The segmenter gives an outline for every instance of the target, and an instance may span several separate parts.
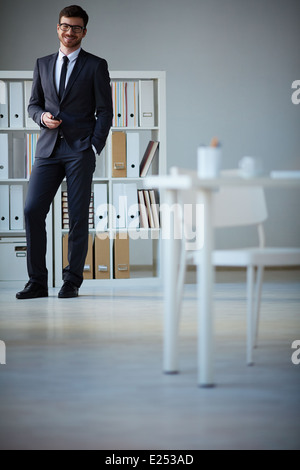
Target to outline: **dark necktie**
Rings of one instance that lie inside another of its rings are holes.
[[[63,63],[61,71],[59,87],[59,91],[58,94],[61,101],[64,92],[65,86],[66,77],[68,64],[69,60],[67,56],[64,56],[63,59]]]

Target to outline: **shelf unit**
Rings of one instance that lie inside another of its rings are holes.
[[[20,169],[13,168],[14,159],[17,157],[17,163],[20,164],[22,155],[22,147],[24,151],[24,170],[25,172],[26,146],[26,134],[39,133],[39,129],[37,125],[27,117],[27,106],[28,92],[33,76],[33,71],[0,71],[0,135],[7,135],[8,149],[8,160],[6,157],[6,151],[2,139],[0,142],[0,186],[9,186],[9,192],[11,187],[16,185],[22,188],[20,192],[21,195],[19,203],[24,205],[29,179],[25,173],[24,177],[13,177],[18,174]],[[9,227],[0,227],[0,241],[26,245],[23,212],[19,217],[19,229],[12,229],[11,224],[13,216],[11,209],[11,202],[1,198],[0,205],[1,213],[0,218],[4,217],[4,211],[7,215],[7,203],[9,206]],[[53,284],[53,210],[52,206],[46,220],[48,244],[46,257],[49,279],[49,285]],[[10,280],[24,281],[28,280],[24,253],[20,262],[20,275],[17,271],[15,278]],[[20,111],[19,114],[13,114],[13,108],[16,105]],[[8,179],[5,175],[5,165],[8,165]],[[13,116],[17,116],[18,123],[13,122]],[[13,144],[18,141],[17,149]],[[16,92],[15,85],[17,85],[17,94]],[[0,280],[5,280],[1,276]]]
[[[119,178],[112,175],[112,133],[117,132],[129,133],[134,132],[139,134],[140,150],[140,161],[143,155],[149,140],[159,141],[159,156],[158,160],[151,170],[155,174],[166,174],[166,76],[164,71],[110,71],[111,82],[130,82],[153,81],[154,97],[154,125],[147,127],[138,125],[136,126],[112,127],[108,137],[106,145],[101,155],[96,157],[96,169],[94,174],[92,192],[96,184],[106,184],[108,206],[109,210],[108,217],[108,225],[106,233],[109,238],[109,250],[110,274],[108,279],[85,279],[84,282],[92,285],[107,286],[120,285],[124,286],[132,284],[147,285],[160,283],[162,276],[160,258],[161,247],[160,238],[160,229],[149,229],[139,228],[135,229],[121,228],[113,228],[111,208],[113,203],[113,189],[115,184],[122,184],[135,183],[138,189],[144,189],[144,178],[138,177],[134,178],[128,177]],[[63,245],[62,241],[63,235],[67,234],[68,230],[62,228],[62,191],[66,190],[66,182],[63,182],[61,188],[56,195],[54,203],[54,285],[58,287],[61,285],[63,264]],[[130,270],[130,279],[114,279],[114,246],[116,234],[125,232],[129,235]],[[89,231],[94,240],[97,235],[95,227]]]
[[[112,227],[112,214],[109,212],[107,233],[109,240],[110,279],[95,279],[83,281],[101,286],[110,285],[145,284],[158,283],[161,279],[160,252],[160,229],[117,229]],[[151,140],[159,140],[159,152],[158,165],[152,169],[154,174],[166,174],[166,77],[164,71],[110,71],[111,82],[130,82],[153,81],[154,89],[154,111],[155,119],[153,127],[137,126],[112,127],[108,137],[106,146],[101,155],[96,157],[97,165],[93,180],[93,189],[95,184],[106,184],[109,208],[113,200],[113,185],[119,183],[123,184],[135,183],[139,189],[144,189],[144,178],[139,177],[133,178],[117,178],[112,176],[112,132],[139,133],[140,139],[140,159],[143,155],[147,144]],[[22,95],[22,122],[16,126],[2,124],[0,119],[0,134],[8,134],[8,154],[9,178],[1,176],[1,167],[0,171],[0,185],[12,186],[17,185],[22,186],[23,202],[25,201],[29,178],[11,177],[11,170],[13,162],[13,139],[16,137],[24,140],[24,159],[25,153],[26,134],[32,134],[39,133],[39,128],[32,120],[31,124],[27,117],[28,84],[33,78],[33,71],[0,71],[0,105],[7,103],[7,112],[9,116],[11,99],[10,92],[10,83],[21,83]],[[62,274],[62,237],[69,231],[62,229],[61,204],[61,190],[67,189],[64,181],[56,196],[46,221],[47,229],[47,266],[49,274],[49,286],[61,286]],[[131,273],[129,279],[114,279],[113,270],[113,264],[114,238],[116,234],[126,232],[130,235],[130,257]],[[18,230],[0,229],[0,241],[4,239],[25,241],[25,230],[24,225]],[[96,235],[96,229],[91,229],[90,233],[95,239]],[[143,272],[146,265],[147,271]],[[0,148],[2,155],[4,150]],[[2,112],[0,108],[0,117]]]

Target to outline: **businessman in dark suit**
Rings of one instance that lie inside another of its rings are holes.
[[[63,276],[64,283],[58,295],[61,298],[77,297],[79,288],[83,279],[83,271],[88,245],[88,216],[91,193],[92,176],[95,169],[95,152],[99,155],[105,144],[113,119],[110,79],[106,60],[81,50],[81,42],[87,32],[88,14],[80,7],[75,5],[64,8],[60,13],[57,31],[61,47],[58,53],[38,59],[35,68],[31,96],[28,108],[29,115],[42,128],[37,144],[35,160],[30,179],[24,212],[25,216],[27,243],[27,263],[29,280],[24,289],[16,294],[17,299],[48,297],[48,283],[46,263],[46,237],[45,220],[54,197],[62,181],[66,176],[68,195],[68,205],[70,222],[68,250],[68,266],[64,269]]]

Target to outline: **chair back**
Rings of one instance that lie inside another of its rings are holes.
[[[254,186],[247,186],[243,187],[233,185],[229,187],[222,187],[219,191],[214,194],[214,227],[233,227],[254,225],[258,225],[265,221],[268,217],[264,191],[262,187]],[[240,176],[240,170],[227,170],[222,172],[222,177],[232,177],[232,178]]]
[[[226,170],[221,172],[222,177],[232,178],[233,181],[232,186],[222,187],[213,194],[213,224],[215,228],[228,227],[233,227],[257,225],[259,227],[268,217],[264,191],[263,188],[256,186],[234,186],[234,178],[240,177],[240,170]],[[191,191],[181,191],[179,204],[184,205],[196,206],[197,200],[197,192],[193,190]],[[194,170],[184,169],[173,166],[170,170],[170,175],[187,175],[195,178],[198,173]],[[184,225],[189,232],[195,229],[195,221],[191,220],[192,216],[188,217],[184,216]],[[184,211],[184,214],[193,214],[192,210]]]

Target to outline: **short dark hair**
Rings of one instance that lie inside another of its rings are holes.
[[[83,10],[80,6],[76,5],[72,5],[62,9],[59,15],[59,24],[61,20],[61,17],[79,17],[83,19],[84,24],[84,28],[86,28],[89,19],[88,15],[85,10]]]

